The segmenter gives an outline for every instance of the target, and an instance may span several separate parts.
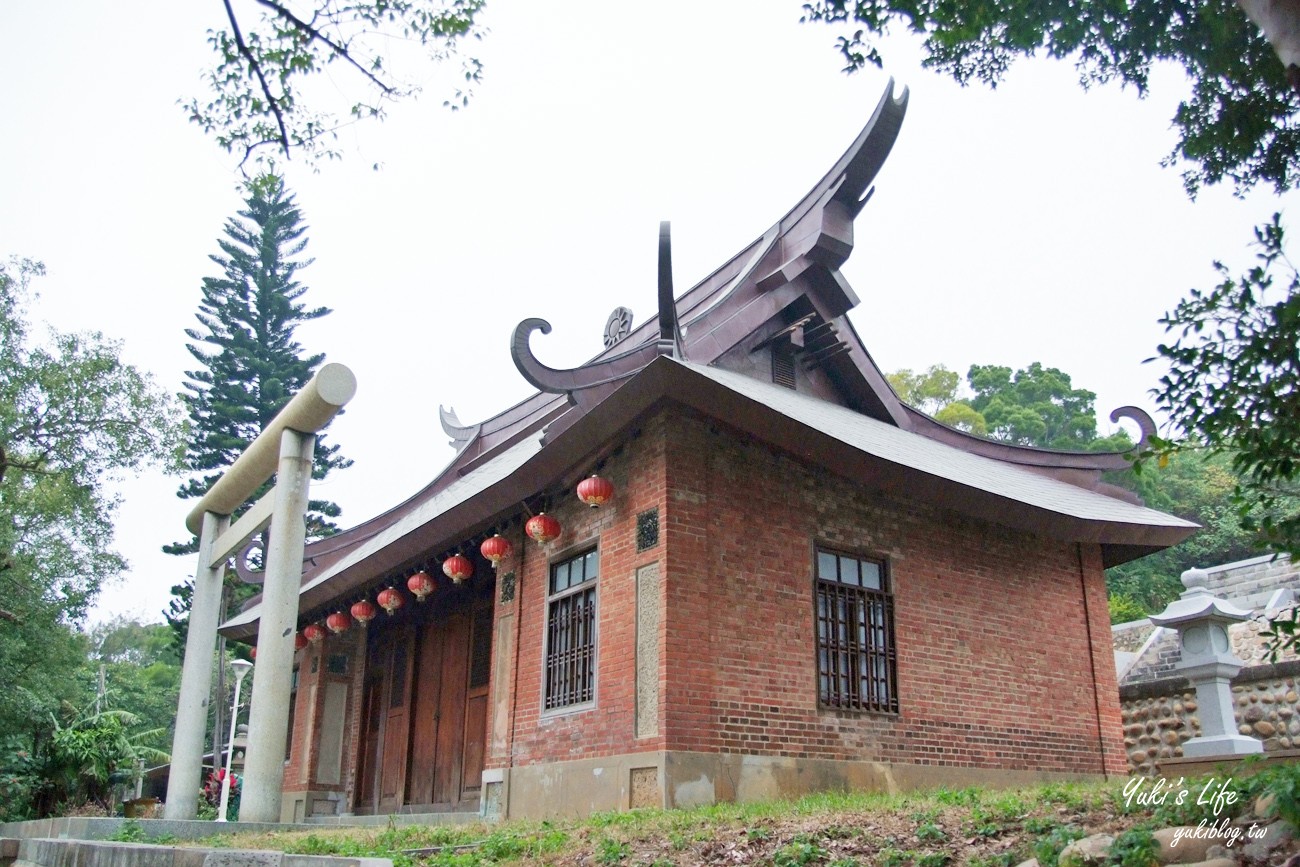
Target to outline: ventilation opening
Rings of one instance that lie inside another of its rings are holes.
[[[776,341],[772,346],[772,379],[773,383],[792,389],[796,388],[795,349],[788,339]]]

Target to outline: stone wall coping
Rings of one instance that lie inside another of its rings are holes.
[[[1270,562],[1275,560],[1281,563],[1289,562],[1285,556],[1271,553],[1206,568],[1207,573],[1214,574]]]
[[[1191,691],[1192,687],[1186,677],[1177,676],[1123,685],[1119,690],[1121,702],[1164,696]],[[1287,660],[1278,663],[1257,665],[1242,669],[1232,681],[1234,685],[1286,677],[1300,677],[1300,660]]]
[[[321,825],[314,823],[289,824],[240,822],[220,823],[202,820],[129,819],[110,817],[59,817],[46,819],[0,823],[0,837],[24,839],[32,838],[88,840],[106,841],[117,834],[129,823],[139,826],[147,838],[170,837],[178,839],[200,839],[224,834],[277,832],[282,831],[320,831]]]
[[[38,838],[19,840],[16,867],[392,867],[391,859],[286,854],[276,851],[168,846],[155,844]]]

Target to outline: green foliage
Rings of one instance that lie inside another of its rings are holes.
[[[931,415],[959,399],[958,393],[961,382],[959,374],[942,365],[933,365],[925,371],[918,373],[908,369],[903,369],[887,375],[888,382],[903,401]]]
[[[87,674],[94,676],[99,665],[104,665],[108,706],[124,709],[140,719],[149,721],[162,732],[150,745],[162,748],[171,743],[180,679],[181,661],[172,642],[172,632],[166,624],[142,624],[133,619],[122,617],[97,626],[88,634],[89,644]]]
[[[1187,439],[1182,443],[1156,442],[1157,450],[1197,447],[1228,454],[1239,482],[1233,494],[1245,529],[1258,532],[1265,545],[1300,556],[1300,365],[1296,361],[1300,337],[1300,275],[1284,254],[1284,231],[1276,214],[1271,222],[1255,229],[1258,264],[1235,279],[1224,265],[1215,263],[1223,281],[1209,290],[1195,289],[1160,321],[1176,339],[1157,348],[1171,368],[1155,392],[1159,406]]]
[[[184,465],[194,474],[177,492],[181,498],[200,498],[314,374],[324,360],[324,354],[305,355],[295,336],[296,327],[331,313],[327,307],[308,308],[302,299],[308,288],[298,281],[298,272],[312,262],[302,257],[307,243],[301,212],[279,176],[265,175],[248,184],[246,206],[225,225],[225,237],[218,242],[221,253],[212,257],[222,276],[204,278],[196,328],[186,330],[188,350],[200,366],[186,373],[184,400],[190,419],[190,442]],[[308,539],[336,533],[337,504],[315,498],[309,502]],[[347,467],[352,463],[338,454],[339,448],[318,436],[314,454],[313,479],[324,479],[329,472]],[[183,585],[172,589],[176,597],[166,615],[182,647],[191,589]],[[231,612],[256,592],[256,586],[228,580],[227,603]],[[196,538],[164,547],[168,553],[189,554],[197,550]],[[266,483],[250,497],[247,506],[270,488]]]
[[[1256,535],[1244,526],[1233,496],[1240,479],[1231,467],[1231,455],[1186,451],[1169,456],[1163,467],[1152,461],[1140,463],[1140,472],[1119,480],[1135,490],[1149,506],[1199,523],[1204,528],[1182,544],[1107,570],[1108,586],[1112,595],[1122,595],[1143,607],[1143,614],[1159,611],[1183,590],[1179,577],[1188,568],[1235,561],[1258,554]]]
[[[1046,835],[1061,827],[1061,823],[1054,818],[1050,817],[1029,817],[1023,823],[1022,828],[1026,833],[1034,835]]]
[[[626,859],[630,852],[630,846],[624,841],[604,837],[599,841],[597,857],[598,862],[609,867],[619,864]]]
[[[113,515],[119,500],[105,488],[124,473],[151,464],[167,466],[179,449],[180,422],[173,404],[147,375],[120,360],[120,346],[96,333],[75,334],[50,331],[44,341],[33,340],[22,311],[29,299],[31,279],[44,273],[42,264],[13,258],[0,266],[0,586],[9,623],[18,623],[39,610],[57,609],[65,623],[78,621],[104,582],[121,573],[126,565],[111,549]]]
[[[168,760],[168,755],[147,745],[161,733],[160,729],[138,730],[138,719],[128,712],[120,710],[87,711],[68,715],[62,722],[56,719],[50,736],[42,741],[36,756],[36,772],[42,782],[35,796],[35,814],[42,816],[50,815],[64,805],[77,805],[93,802],[107,809],[111,807],[110,786],[129,781],[138,762],[160,763]]]
[[[969,404],[985,418],[990,436],[1017,444],[1062,449],[1086,450],[1097,438],[1094,392],[1073,388],[1070,376],[1055,368],[1047,368],[1036,362],[1013,374],[1010,367],[972,365],[967,377],[975,396]]]
[[[947,832],[940,826],[933,822],[928,822],[918,826],[916,833],[917,838],[924,842],[941,842],[947,840],[948,836]]]
[[[339,127],[365,118],[382,118],[387,104],[418,94],[425,72],[397,73],[422,55],[437,62],[454,56],[462,39],[480,37],[483,29],[477,21],[485,0],[368,0],[343,4],[334,0],[315,0],[302,6],[273,0],[262,0],[263,11],[256,21],[238,19],[234,6],[226,5],[228,27],[209,30],[208,40],[219,61],[206,75],[209,97],[192,99],[184,106],[190,117],[226,151],[241,156],[241,166],[264,149],[284,154],[299,153],[311,163],[340,156],[334,145]],[[344,119],[330,111],[315,108],[303,89],[309,79],[330,69],[336,90],[350,103]],[[461,66],[462,87],[455,90],[448,106],[463,107],[480,75],[481,63],[467,56]]]
[[[1110,863],[1122,867],[1154,867],[1160,863],[1158,856],[1161,847],[1148,827],[1135,827],[1126,830],[1117,836],[1109,851],[1108,858]]]
[[[1271,45],[1232,0],[1209,0],[1180,4],[1127,4],[1046,2],[973,4],[876,0],[807,0],[804,19],[850,28],[838,41],[848,72],[883,61],[872,40],[886,33],[892,24],[912,31],[924,39],[925,64],[949,74],[962,84],[977,80],[996,87],[1016,58],[1040,55],[1075,61],[1083,87],[1116,80],[1146,94],[1151,70],[1158,61],[1174,61],[1186,69],[1191,90],[1171,119],[1180,139],[1165,164],[1183,161],[1189,166],[1183,176],[1188,194],[1194,196],[1201,186],[1231,180],[1240,192],[1258,183],[1272,184],[1279,193],[1293,186],[1300,135],[1293,121],[1298,100]]]
[[[978,803],[980,798],[980,790],[974,786],[955,790],[945,789],[939,789],[934,794],[934,800],[941,804],[948,805],[972,806]]]
[[[917,867],[942,867],[951,860],[951,856],[946,853],[927,853],[916,859]]]
[[[942,423],[967,432],[982,436],[987,434],[987,426],[982,415],[972,408],[961,396],[961,382],[959,374],[942,365],[933,365],[920,374],[905,368],[885,376],[900,398],[906,403],[932,416]]]
[[[1236,788],[1240,798],[1234,806],[1238,812],[1261,796],[1267,796],[1270,805],[1267,811],[1270,817],[1281,818],[1293,831],[1300,831],[1300,766],[1292,764],[1273,765],[1258,772],[1252,776],[1243,778]]]
[[[113,834],[109,835],[107,839],[114,842],[143,843],[147,842],[149,838],[140,822],[133,819],[126,819]]]
[[[1073,826],[1058,826],[1033,843],[1033,853],[1041,867],[1057,867],[1060,855],[1069,843],[1087,836],[1083,830]]]
[[[1122,592],[1112,592],[1108,599],[1109,614],[1112,624],[1125,623],[1145,618],[1148,613],[1146,606]]]
[[[808,840],[796,840],[778,849],[772,856],[774,867],[803,867],[826,858],[827,851]]]
[[[900,867],[907,864],[911,861],[911,854],[893,847],[889,847],[881,850],[878,854],[875,862],[878,867]]]
[[[0,730],[6,737],[4,753],[0,753],[0,784],[7,796],[0,805],[0,816],[19,818],[53,804],[43,767],[56,716],[62,720],[65,708],[83,705],[86,695],[86,640],[74,630],[102,587],[123,572],[127,563],[112,549],[114,515],[120,499],[107,489],[120,476],[148,465],[171,466],[180,447],[182,429],[177,408],[146,374],[121,361],[119,345],[96,333],[74,334],[49,330],[38,340],[23,313],[33,294],[31,281],[43,273],[43,265],[29,260],[12,259],[0,265],[0,671],[4,672],[0,697]]]
[[[968,867],[1013,867],[1021,861],[1018,856],[1012,852],[1006,852],[995,855],[987,856],[976,856],[970,859],[968,863]]]

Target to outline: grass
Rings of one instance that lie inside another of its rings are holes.
[[[370,829],[359,828],[210,838],[203,845],[280,850],[288,853],[392,858],[396,867],[495,867],[499,865],[553,865],[557,867],[675,867],[722,863],[736,867],[939,867],[964,863],[976,867],[1009,867],[1036,856],[1043,867],[1055,865],[1062,849],[1072,840],[1100,831],[1118,837],[1124,867],[1139,867],[1149,861],[1152,828],[1175,812],[1126,804],[1116,783],[1058,784],[1008,791],[967,788],[900,795],[858,792],[824,793],[790,801],[714,805],[686,810],[638,810],[595,814],[584,820],[512,821],[489,825],[407,826]],[[1197,818],[1180,807],[1179,819]]]

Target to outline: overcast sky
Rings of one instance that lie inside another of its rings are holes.
[[[666,0],[650,5],[577,0],[563,5],[491,0],[483,82],[468,109],[449,113],[439,91],[343,138],[347,158],[313,173],[291,163],[285,173],[309,224],[308,303],[328,305],[335,313],[299,329],[300,342],[357,372],[358,395],[330,434],[356,464],[313,489],[341,504],[347,526],[391,507],[426,484],[453,455],[437,421],[438,403],[454,407],[466,424],[491,416],[531,391],[510,363],[507,340],[519,319],[541,315],[555,328],[532,342],[537,356],[554,367],[574,365],[598,352],[604,321],[614,306],[629,306],[639,322],[653,313],[658,220],[672,220],[676,286],[681,293],[769,227],[819,179],[866,122],[890,75],[912,91],[908,114],[872,201],[856,221],[857,245],[844,272],[862,300],[851,319],[885,371],[941,363],[963,372],[973,363],[1056,365],[1098,395],[1099,411],[1132,402],[1148,407],[1158,368],[1144,363],[1163,336],[1157,321],[1189,288],[1213,283],[1212,259],[1247,264],[1251,227],[1289,204],[1264,191],[1240,200],[1218,188],[1188,202],[1178,172],[1158,165],[1176,142],[1168,121],[1187,86],[1180,68],[1159,70],[1147,101],[1114,86],[1083,92],[1069,63],[1020,63],[999,89],[963,88],[918,66],[912,46],[890,42],[884,71],[844,76],[830,27],[799,24],[798,1]],[[49,268],[33,316],[65,330],[93,329],[123,341],[125,357],[177,392],[192,361],[183,347],[223,224],[241,204],[233,162],[186,120],[177,100],[201,94],[200,72],[210,61],[203,32],[223,21],[218,0],[67,1],[0,5],[0,253],[38,258]],[[146,476],[123,483],[117,545],[133,564],[128,578],[105,589],[95,619],[126,613],[157,621],[171,585],[192,575],[193,562],[160,554],[159,546],[182,538],[189,504],[174,497],[180,479]]]

